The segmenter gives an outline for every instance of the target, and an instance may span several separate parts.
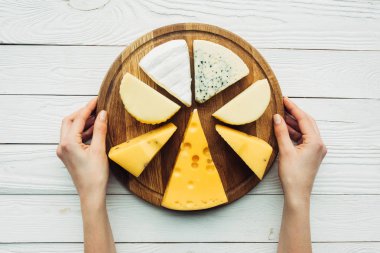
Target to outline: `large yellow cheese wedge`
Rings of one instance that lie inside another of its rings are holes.
[[[250,168],[256,175],[261,181],[263,177],[265,172],[265,171],[273,150],[271,146],[266,142],[258,137],[252,136],[242,132],[220,125],[216,125],[216,130],[222,137],[241,158]]]
[[[170,138],[176,130],[177,128],[174,124],[170,123],[154,130],[111,148],[111,149],[108,155],[110,159],[117,163],[126,170],[132,174],[137,177],[141,174],[147,165]]]
[[[126,110],[135,118],[142,123],[153,124],[164,122],[173,116],[181,107],[152,88],[129,73],[126,73],[123,78],[121,82],[120,89],[120,95]]]
[[[210,153],[207,141],[200,122],[197,110],[194,110],[189,121],[173,170],[162,201],[162,206],[170,209],[187,211],[205,209],[220,205],[228,201],[218,172],[216,168]]]
[[[252,122],[258,119],[265,111],[270,101],[271,95],[270,87],[267,79],[263,79],[255,82],[241,93],[234,98],[213,114],[214,117],[226,123],[233,125],[240,125]]]

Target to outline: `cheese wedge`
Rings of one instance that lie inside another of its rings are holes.
[[[273,150],[271,146],[266,142],[258,137],[252,136],[242,132],[220,125],[216,125],[216,130],[229,145],[241,158],[249,167],[256,175],[261,181],[264,175],[264,174]]]
[[[143,57],[139,63],[139,65],[151,79],[187,106],[191,106],[192,99],[190,63],[189,52],[187,44],[185,40],[172,40],[162,44],[152,49],[148,54]]]
[[[195,91],[195,100],[200,103],[204,102],[244,77],[248,75],[249,69],[240,57],[230,50],[218,44],[209,41],[199,40],[194,40],[193,44],[194,50]]]
[[[139,121],[143,123],[152,124],[156,124],[164,122],[173,116],[181,107],[175,103],[164,96],[152,88],[129,73],[126,73],[123,78],[121,82],[120,89],[120,95],[126,110],[135,118]]]
[[[270,87],[267,79],[263,79],[258,81],[254,83],[218,110],[213,114],[214,117],[226,123],[234,125],[240,125],[252,122],[258,119],[265,111],[270,101],[271,95]]]
[[[228,201],[218,172],[216,168],[210,153],[207,141],[200,122],[197,110],[194,110],[188,124],[169,182],[166,188],[162,202],[162,206],[171,209],[184,211],[205,209],[220,205]]]
[[[170,123],[166,125],[161,127],[123,143],[111,148],[108,155],[110,159],[118,164],[126,170],[135,176],[138,177],[153,158],[171,137],[177,128],[174,124]]]

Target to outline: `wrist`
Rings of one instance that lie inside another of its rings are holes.
[[[98,209],[106,206],[106,194],[104,193],[85,193],[87,194],[82,194],[78,195],[80,196],[81,207],[84,209],[88,208],[91,209]]]
[[[300,209],[309,208],[310,204],[310,194],[296,193],[290,194],[286,194],[285,192],[284,199],[284,205],[290,208],[295,209]]]

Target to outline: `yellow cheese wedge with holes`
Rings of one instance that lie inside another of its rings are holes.
[[[229,145],[241,158],[249,167],[256,175],[262,181],[267,166],[272,153],[273,149],[268,143],[261,139],[236,130],[225,126],[220,125],[216,125],[216,130]]]
[[[249,123],[254,121],[258,119],[265,111],[270,101],[271,96],[271,92],[269,84],[266,78],[262,80],[258,80],[230,101],[218,110],[213,114],[214,117],[228,124],[235,125],[240,125]]]
[[[170,123],[154,130],[111,148],[108,155],[110,159],[118,164],[126,170],[132,174],[137,177],[141,174],[147,165],[170,138],[176,130],[177,128],[174,124]]]
[[[129,73],[126,73],[123,78],[121,82],[120,89],[120,95],[126,110],[135,118],[139,121],[143,123],[152,124],[156,124],[164,122],[173,116],[181,107],[152,88]]]
[[[206,138],[201,125],[197,110],[194,110],[189,121],[170,179],[165,191],[162,202],[162,206],[170,209],[186,211],[205,209],[220,205],[228,201],[218,172],[211,156]]]

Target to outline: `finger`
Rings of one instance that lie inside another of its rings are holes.
[[[311,116],[309,116],[311,121],[312,121],[313,126],[315,131],[318,135],[319,136],[320,136],[320,132],[316,122]]]
[[[93,126],[96,118],[94,115],[91,115],[87,120],[84,127],[84,130],[86,130]]]
[[[70,130],[70,128],[72,124],[74,119],[79,112],[81,110],[78,110],[63,118],[61,126],[60,138],[60,142],[67,136]]]
[[[298,122],[288,113],[286,111],[285,116],[285,120],[286,124],[290,126],[295,130],[299,132],[300,132],[299,125],[298,127]]]
[[[299,143],[299,142],[302,138],[302,134],[298,132],[298,131],[291,127],[292,126],[287,125],[287,127],[290,137],[294,142]]]
[[[82,130],[83,132],[87,120],[96,107],[97,101],[97,97],[89,101],[86,106],[81,109],[76,116],[72,125],[72,133],[70,134],[77,135],[78,133],[82,133]]]
[[[107,128],[107,112],[103,110],[98,114],[98,115],[95,121],[92,139],[91,145],[91,149],[97,152],[105,152],[105,144]]]
[[[299,128],[302,134],[309,135],[315,135],[316,133],[313,124],[310,119],[308,115],[295,104],[286,97],[284,97],[284,104],[288,112],[295,118],[298,123]]]
[[[290,138],[287,126],[284,120],[279,114],[275,114],[273,118],[274,122],[274,130],[277,141],[279,146],[280,152],[281,153],[286,153],[290,151],[294,148],[294,146]]]
[[[82,142],[84,143],[88,141],[92,136],[93,134],[94,127],[92,124],[92,126],[85,130],[82,134]]]

